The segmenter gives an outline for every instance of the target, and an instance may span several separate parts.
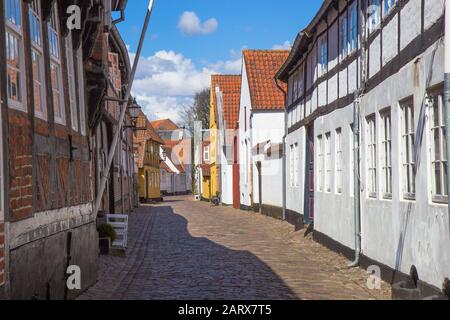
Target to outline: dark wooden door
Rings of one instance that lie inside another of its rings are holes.
[[[304,219],[306,224],[311,224],[314,220],[314,193],[315,189],[314,176],[315,165],[314,160],[314,148],[315,150],[314,141],[314,129],[312,125],[307,131],[306,156],[306,170],[307,176],[305,186],[305,215]]]

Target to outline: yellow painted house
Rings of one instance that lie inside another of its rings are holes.
[[[140,130],[135,133],[134,138],[134,144],[137,156],[138,178],[138,191],[141,202],[156,201],[162,200],[160,186],[160,166],[161,160],[160,153],[160,149],[164,142],[158,135],[149,122],[145,115],[142,112],[138,119],[137,128],[146,128],[146,130]]]
[[[216,97],[215,90],[218,85],[220,77],[219,75],[212,75],[211,78],[210,101],[210,162],[210,195],[213,197],[219,195],[220,191],[220,170],[219,165],[217,160],[218,156],[217,147],[217,130],[218,126],[217,121],[217,116]]]

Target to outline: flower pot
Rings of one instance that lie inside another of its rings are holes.
[[[99,244],[100,254],[103,255],[109,255],[111,246],[111,239],[109,238],[99,238]]]

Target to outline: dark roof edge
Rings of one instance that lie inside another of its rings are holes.
[[[298,59],[304,53],[305,47],[308,43],[308,40],[310,40],[312,31],[320,21],[331,5],[335,0],[324,0],[322,6],[311,21],[308,26],[298,33],[291,51],[289,57],[277,73],[275,78],[286,83],[288,80],[288,71]]]

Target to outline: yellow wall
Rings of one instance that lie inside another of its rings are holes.
[[[144,164],[143,168],[139,168],[139,199],[161,199],[160,182],[160,158],[159,154],[160,148],[160,144],[150,139],[146,141]]]
[[[160,170],[153,167],[144,166],[146,167],[139,169],[139,197],[142,199],[158,199],[161,197],[160,186]],[[146,174],[148,177],[148,182],[146,178]],[[146,181],[147,183],[147,189],[146,187]],[[147,194],[147,190],[148,188],[148,196]]]
[[[217,132],[216,111],[214,103],[215,87],[214,89],[211,81],[210,107],[210,145],[211,181],[211,192],[212,196],[216,196],[216,192],[220,190],[218,184],[219,183],[217,174],[218,170],[217,165]]]
[[[211,195],[210,191],[211,185],[211,178],[209,177],[203,177],[202,182],[202,198],[209,200],[211,199]]]

